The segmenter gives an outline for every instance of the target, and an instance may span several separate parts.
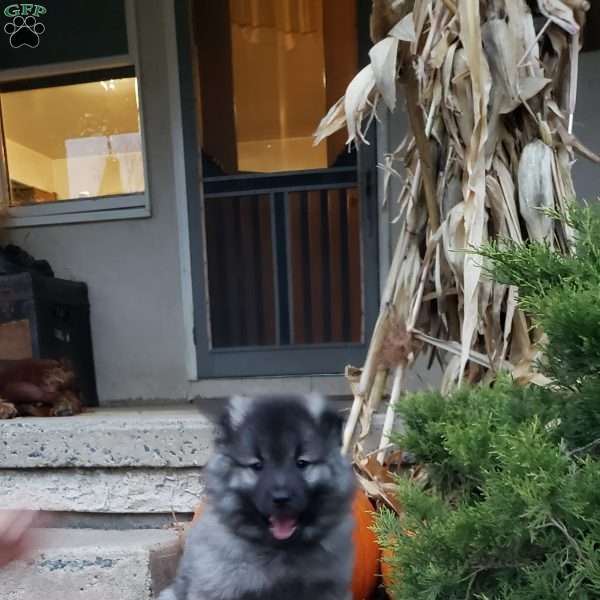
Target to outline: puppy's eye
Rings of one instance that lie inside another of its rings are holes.
[[[257,460],[248,464],[247,467],[253,470],[254,471],[261,471],[263,468],[263,462],[259,460]]]
[[[296,464],[299,469],[303,469],[307,468],[310,464],[310,462],[304,459],[297,459]]]

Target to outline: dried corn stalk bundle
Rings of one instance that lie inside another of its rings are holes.
[[[369,468],[375,453],[380,464],[384,464],[394,421],[392,406],[402,395],[406,373],[419,352],[429,348],[444,365],[443,387],[447,389],[463,378],[478,380],[506,368],[525,381],[543,382],[530,369],[535,356],[534,335],[517,304],[517,291],[483,277],[480,259],[464,250],[479,247],[487,241],[543,240],[563,252],[570,251],[572,233],[564,222],[551,220],[542,209],[552,209],[563,215],[575,193],[570,171],[575,152],[598,161],[572,134],[582,27],[589,4],[586,0],[373,0],[371,61],[349,85],[346,94],[323,119],[315,136],[315,143],[346,125],[349,144],[367,143],[363,131],[384,110],[395,111],[397,94],[405,99],[411,133],[394,152],[384,158],[385,188],[393,177],[401,177],[404,183],[398,199],[398,219],[403,224],[382,299],[381,309],[363,368],[346,370],[355,399],[345,432],[344,448],[351,451],[369,492],[385,496],[385,489]],[[365,446],[374,415],[389,388],[388,409],[378,449]]]

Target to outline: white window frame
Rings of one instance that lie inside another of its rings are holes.
[[[149,185],[149,168],[146,147],[144,107],[144,79],[141,72],[140,64],[135,0],[124,0],[128,41],[128,53],[104,58],[91,59],[12,69],[0,70],[0,83],[35,79],[60,75],[74,74],[97,70],[133,66],[138,83],[139,95],[139,110],[144,176],[144,191],[132,194],[112,196],[102,196],[13,207],[9,207],[9,184],[4,135],[0,119],[0,206],[5,207],[8,217],[5,225],[10,228],[142,218],[151,217]]]

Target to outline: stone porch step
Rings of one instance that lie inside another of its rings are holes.
[[[173,580],[182,545],[177,532],[164,530],[106,531],[48,529],[42,534],[46,540],[38,553],[29,560],[15,563],[0,572],[0,599],[5,600],[152,600]]]
[[[147,469],[143,468],[109,469],[83,469],[0,469],[0,507],[4,509],[24,509],[60,512],[130,514],[150,515],[154,514],[191,513],[203,494],[204,486],[201,469]]]
[[[30,418],[0,421],[0,507],[37,509],[66,513],[88,513],[147,515],[189,513],[198,502],[203,492],[202,469],[209,457],[213,430],[212,422],[192,406],[187,405],[168,408],[153,407],[97,409],[75,417],[55,418]]]
[[[131,467],[154,468],[204,467],[209,456],[213,427],[211,421],[190,404],[171,408],[144,407],[138,408],[98,408],[77,416],[57,418],[23,418],[0,421],[0,469],[44,468],[118,468]]]

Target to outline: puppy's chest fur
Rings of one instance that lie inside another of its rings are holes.
[[[258,548],[252,544],[242,541],[227,530],[211,515],[207,515],[191,533],[186,552],[182,583],[186,588],[176,597],[188,600],[346,600],[349,577],[352,563],[352,549],[349,543],[351,523],[343,523],[320,545],[286,551],[272,548]]]

